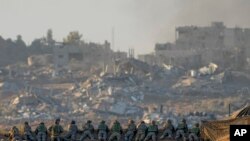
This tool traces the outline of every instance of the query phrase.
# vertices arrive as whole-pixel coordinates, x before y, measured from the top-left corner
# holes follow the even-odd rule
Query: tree
[[[22,40],[22,36],[21,35],[17,35],[17,40],[15,41],[17,46],[23,48],[27,47],[26,46],[25,42]]]
[[[53,34],[52,29],[48,29],[46,39],[46,41],[49,46],[53,46],[55,42],[55,40],[53,38]]]
[[[34,39],[31,44],[30,47],[36,49],[42,49],[44,45],[42,41],[42,39]]]
[[[73,44],[79,45],[81,41],[82,35],[78,33],[80,32],[77,31],[73,31],[69,33],[67,37],[63,39],[63,41],[64,43]]]

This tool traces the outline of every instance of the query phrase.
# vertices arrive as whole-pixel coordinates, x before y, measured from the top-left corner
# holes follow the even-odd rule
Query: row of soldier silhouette
[[[82,130],[79,130],[74,120],[72,120],[68,127],[68,131],[64,131],[63,127],[60,124],[60,119],[56,119],[54,124],[47,129],[46,125],[42,122],[37,126],[34,132],[32,130],[28,122],[25,122],[22,128],[23,134],[21,135],[18,128],[15,126],[12,127],[9,133],[9,137],[10,141],[19,141],[23,140],[32,141],[47,141],[50,137],[50,141],[76,141],[78,140],[83,141],[86,139],[95,140],[94,135],[95,130],[90,119],[87,123],[83,124]],[[133,141],[131,140],[140,141],[147,141],[151,140],[153,141],[157,141],[158,131],[158,126],[154,120],[148,125],[142,120],[137,126],[133,120],[129,120],[126,130],[124,130],[118,120],[114,120],[110,129],[107,125],[103,119],[99,124],[97,129],[98,140],[103,141],[114,141],[112,140],[121,141],[121,140],[128,141]],[[177,124],[179,125],[175,128],[170,120],[164,123],[163,128],[163,132],[160,136],[159,140],[168,139],[177,140],[177,139],[193,141],[198,141],[200,137],[200,133],[199,124],[197,123],[189,130],[185,119],[183,119]],[[80,132],[80,138],[76,135]]]

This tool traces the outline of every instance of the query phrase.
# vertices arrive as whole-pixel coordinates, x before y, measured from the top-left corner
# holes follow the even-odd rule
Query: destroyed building
[[[236,57],[237,50],[233,47],[240,43],[230,43],[230,38],[222,41],[217,28],[227,28],[218,26],[214,27],[184,27],[178,30],[188,30],[187,33],[178,33],[178,37],[176,43],[155,44],[155,54],[140,55],[138,60],[134,58],[134,49],[129,49],[128,53],[119,51],[113,51],[108,42],[101,43],[103,44],[87,42],[80,40],[80,35],[67,42],[48,45],[44,43],[38,45],[45,50],[38,54],[33,52],[27,55],[26,59],[27,63],[10,65],[6,67],[0,68],[0,118],[0,126],[5,124],[12,125],[17,122],[24,121],[37,122],[41,120],[52,120],[59,116],[65,121],[70,121],[73,116],[79,122],[84,122],[85,119],[92,119],[95,123],[105,118],[109,124],[113,119],[118,119],[125,123],[129,119],[133,119],[137,122],[142,119],[148,123],[152,120],[162,123],[167,119],[172,119],[175,125],[182,117],[186,118],[190,126],[196,122],[206,120],[217,119],[227,114],[228,103],[240,104],[250,102],[249,93],[250,74],[243,71],[232,70],[223,68],[223,62],[229,62],[230,65],[235,65],[232,60],[246,59],[249,52],[249,48],[246,43],[236,49],[247,49]],[[203,40],[205,48],[199,42],[200,40],[199,35],[206,31],[210,34],[205,36],[210,41]],[[228,51],[227,58],[220,60],[221,56],[221,51]],[[55,72],[62,70],[62,74],[57,77],[53,77]],[[231,46],[225,48],[225,44],[230,44]],[[217,39],[221,40],[218,42],[214,41]]]
[[[250,29],[245,27],[245,29],[238,27],[231,28],[227,27],[221,22],[212,22],[211,26],[200,27],[196,26],[185,26],[177,27],[175,33],[176,37],[176,41],[173,43],[156,44],[155,47],[154,57],[149,58],[149,55],[140,55],[139,59],[147,62],[151,64],[153,63],[161,65],[164,63],[165,64],[180,66],[180,65],[186,68],[196,68],[203,65],[213,62],[225,68],[231,67],[238,69],[244,69],[249,67],[250,47],[250,41],[249,43],[250,35]]]
[[[70,44],[60,43],[54,46],[53,53],[55,70],[66,69],[70,70],[73,69],[70,65],[75,63],[83,68],[86,66],[104,66],[108,64],[112,63],[113,59],[115,58],[126,59],[127,57],[127,53],[125,52],[117,51],[119,52],[114,52],[110,47],[110,43],[106,40],[103,44],[93,43],[92,42],[88,43],[82,42],[79,44]]]
[[[99,59],[107,60],[107,61],[109,60],[104,57],[108,57],[111,55],[110,42],[109,44],[106,40],[104,44],[88,43],[82,43],[81,45],[69,44],[59,44],[55,46],[54,47],[53,54],[54,52],[54,62],[57,67],[60,67],[68,65],[69,62],[73,59],[80,61],[86,60],[87,57],[89,59],[90,56],[92,56],[92,58]]]

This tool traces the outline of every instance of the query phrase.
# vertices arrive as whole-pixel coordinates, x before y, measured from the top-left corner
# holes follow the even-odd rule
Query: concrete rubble
[[[92,119],[97,121],[108,116],[110,120],[114,119],[118,117],[124,122],[129,118],[133,118],[139,120],[144,119],[147,123],[154,119],[160,123],[168,119],[172,119],[175,124],[182,118],[186,118],[189,122],[190,126],[195,122],[208,119],[215,119],[227,113],[222,111],[227,107],[227,102],[221,102],[214,96],[221,93],[221,101],[230,95],[234,99],[229,101],[239,103],[245,95],[249,94],[248,85],[250,81],[249,75],[243,72],[229,71],[220,71],[219,66],[212,63],[199,69],[188,70],[164,64],[163,67],[153,66],[135,59],[124,59],[116,62],[113,69],[103,69],[95,71],[90,74],[82,71],[74,71],[73,77],[71,71],[64,71],[62,77],[47,77],[53,75],[53,69],[44,66],[37,69],[32,69],[32,66],[25,68],[12,70],[12,76],[6,75],[0,84],[1,96],[1,107],[10,107],[7,109],[1,109],[1,122],[7,121],[12,122],[23,120],[35,121],[39,119],[46,119],[50,120],[59,116],[68,121],[72,116],[80,121],[84,119]],[[229,80],[240,79],[243,87],[236,86]],[[204,101],[204,97],[211,98],[210,102],[222,108],[221,110],[210,105],[208,101]],[[240,98],[233,97],[234,93],[242,94]],[[13,78],[26,81],[11,81]],[[159,112],[159,104],[164,108]],[[210,112],[207,109],[207,105],[211,106]],[[199,108],[193,109],[197,104]],[[74,77],[80,78],[82,79],[74,79]],[[156,100],[160,103],[155,103]],[[42,80],[47,83],[41,82]]]
[[[34,40],[30,45],[22,45],[8,39],[0,38],[0,125],[13,125],[25,121],[37,123],[42,120],[52,124],[55,118],[59,117],[66,123],[73,119],[81,123],[90,118],[96,124],[103,119],[109,124],[112,120],[117,119],[123,124],[129,119],[133,119],[137,122],[144,120],[148,123],[152,120],[162,123],[171,118],[175,125],[183,118],[187,119],[189,126],[196,122],[224,117],[231,113],[228,109],[232,111],[250,102],[250,74],[250,32],[250,28],[226,27],[222,22],[214,22],[209,26],[202,27],[196,26],[185,26],[176,28],[176,41],[172,43],[156,43],[153,53],[141,55],[136,60],[134,50],[129,48],[129,52],[117,51],[112,50],[113,46],[107,41],[99,43],[84,41],[78,32],[71,32],[64,42],[59,42],[52,39],[48,40],[44,38]],[[78,38],[71,38],[73,34]]]

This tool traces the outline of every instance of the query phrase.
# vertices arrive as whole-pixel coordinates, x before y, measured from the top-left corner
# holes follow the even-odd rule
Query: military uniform
[[[98,139],[101,140],[106,141],[107,137],[107,134],[109,130],[107,124],[106,126],[105,121],[102,121],[98,126]]]
[[[164,139],[167,135],[168,138],[172,138],[173,137],[174,127],[169,119],[168,122],[164,124],[164,130],[162,136],[161,135],[160,139]]]
[[[112,133],[109,139],[109,141],[113,141],[116,137],[117,141],[118,141],[122,140],[121,139],[122,128],[119,122],[117,121],[115,121],[111,128]]]
[[[176,131],[176,135],[175,139],[180,139],[178,138],[182,137],[184,141],[186,137],[186,133],[188,132],[188,128],[185,120],[183,119],[181,123],[178,124]]]
[[[200,133],[199,124],[196,124],[190,131],[189,137],[189,141],[198,141],[199,139]]]
[[[148,127],[146,125],[144,121],[142,121],[137,127],[137,132],[136,136],[135,141],[143,141],[146,135],[147,129]]]
[[[28,141],[31,141],[29,140],[33,141],[34,140],[34,136],[33,138],[31,128],[28,123],[29,122],[25,122],[25,123],[23,127],[23,131],[24,139]]]
[[[151,137],[153,141],[156,141],[158,132],[158,127],[153,120],[151,124],[148,128],[148,133],[144,140],[144,141],[148,141]]]
[[[82,141],[86,138],[88,137],[92,140],[94,140],[93,131],[94,133],[94,128],[92,124],[91,125],[91,121],[88,121],[83,127],[83,133],[81,137],[80,136],[80,141]]]
[[[47,129],[43,122],[41,122],[36,129],[35,132],[37,136],[37,141],[46,141],[47,135]]]
[[[125,135],[125,141],[132,141],[133,138],[136,131],[136,126],[132,120],[131,120],[128,126],[127,131]]]
[[[65,136],[64,138],[67,139],[71,138],[70,139],[71,141],[75,141],[76,140],[76,136],[78,131],[78,128],[76,124],[75,125],[75,121],[71,121],[71,123],[68,127],[68,132]]]
[[[63,133],[63,129],[61,125],[59,124],[60,120],[56,120],[56,121],[55,125],[52,125],[49,129],[51,136],[51,141],[57,140],[55,141],[61,141],[61,133]]]
[[[15,126],[13,126],[10,131],[9,134],[10,141],[22,141],[21,137],[20,136],[18,128]]]

